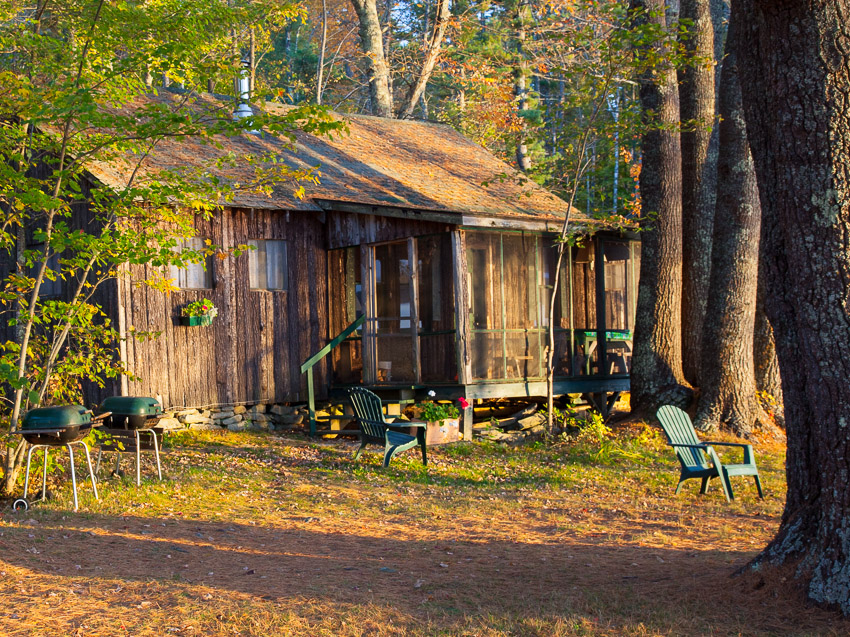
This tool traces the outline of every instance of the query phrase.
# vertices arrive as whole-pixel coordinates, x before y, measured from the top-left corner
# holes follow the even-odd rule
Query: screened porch
[[[480,386],[482,395],[499,395],[499,386],[525,384],[525,394],[536,394],[545,378],[545,349],[548,343],[549,305],[554,293],[555,355],[556,378],[563,380],[627,379],[631,364],[632,339],[640,255],[639,243],[614,236],[595,235],[567,248],[556,287],[557,246],[551,237],[538,233],[468,229],[329,251],[329,301],[331,338],[363,315],[363,325],[331,353],[333,384],[396,387]],[[582,382],[574,387],[593,387],[593,383]],[[561,383],[563,392],[576,390]],[[600,386],[599,392],[617,390]]]

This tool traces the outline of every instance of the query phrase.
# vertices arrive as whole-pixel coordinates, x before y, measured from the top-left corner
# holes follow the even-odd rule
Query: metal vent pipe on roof
[[[238,80],[238,97],[239,103],[233,114],[234,121],[248,117],[252,117],[254,114],[249,104],[250,100],[250,71],[249,66],[250,62],[247,58],[243,58]]]

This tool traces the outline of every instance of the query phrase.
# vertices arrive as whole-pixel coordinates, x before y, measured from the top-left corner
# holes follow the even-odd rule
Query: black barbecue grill
[[[93,418],[92,411],[80,405],[35,408],[26,413],[21,420],[20,427],[14,433],[23,435],[24,439],[31,444],[28,454],[23,498],[16,500],[13,505],[14,509],[30,507],[27,499],[32,455],[37,448],[44,448],[44,460],[42,494],[42,501],[46,496],[46,483],[48,452],[51,447],[66,447],[69,453],[74,499],[74,511],[78,509],[77,488],[72,445],[77,444],[82,445],[86,455],[92,486],[96,499],[99,499],[98,495],[88,447],[83,440],[93,427],[100,426],[100,421],[110,415],[105,413]]]
[[[101,446],[98,454],[97,467],[99,471],[103,451],[108,450],[116,451],[116,463],[112,473],[120,475],[120,451],[136,453],[136,484],[141,485],[141,461],[140,450],[145,449],[154,449],[158,478],[162,479],[158,437],[162,434],[155,429],[164,416],[159,402],[152,397],[125,396],[113,396],[104,400],[96,411],[104,416],[104,427],[102,431],[110,436]],[[145,439],[141,437],[146,434]]]
[[[163,415],[159,402],[155,399],[150,397],[124,396],[114,396],[105,399],[96,412],[100,414],[110,412],[109,416],[105,419],[104,426],[113,429],[136,430],[152,429]]]

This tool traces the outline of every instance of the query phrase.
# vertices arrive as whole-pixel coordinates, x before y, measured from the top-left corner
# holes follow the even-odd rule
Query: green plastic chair
[[[385,419],[380,398],[375,394],[367,389],[360,387],[356,387],[348,389],[348,394],[361,430],[361,444],[354,456],[356,461],[367,444],[383,445],[385,450],[383,463],[383,467],[388,467],[391,460],[397,453],[407,450],[419,445],[421,449],[423,465],[427,465],[426,440],[426,424],[406,422],[402,425],[389,422]],[[407,429],[411,427],[417,427],[416,436],[397,430],[401,428]]]
[[[730,480],[730,476],[753,475],[760,499],[764,497],[761,483],[751,444],[710,441],[700,441],[687,413],[675,406],[666,405],[659,408],[656,415],[665,433],[669,443],[674,449],[681,465],[681,473],[675,493],[679,495],[684,481],[693,478],[702,478],[700,493],[705,495],[711,478],[720,477],[721,486],[727,501],[733,500],[734,496]],[[743,449],[743,464],[723,464],[715,451],[713,446],[739,447]]]

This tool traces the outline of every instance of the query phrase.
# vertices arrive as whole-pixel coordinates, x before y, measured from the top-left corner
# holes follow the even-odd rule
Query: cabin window
[[[61,265],[59,259],[59,253],[54,252],[48,257],[45,275],[39,290],[39,296],[49,298],[62,296],[63,281],[61,277]],[[37,275],[41,262],[38,258],[33,265],[30,276],[34,277]],[[29,250],[37,252],[43,252],[44,248],[43,244],[30,247]]]
[[[249,251],[249,285],[251,289],[285,291],[288,284],[287,253],[286,241],[280,240],[267,240],[258,239],[247,241],[254,249]]]
[[[175,286],[181,289],[212,289],[212,257],[208,256],[198,263],[189,263],[184,267],[170,266],[170,275],[174,282]],[[199,251],[205,248],[204,238],[194,237],[178,241],[175,251],[180,251],[189,249]]]

